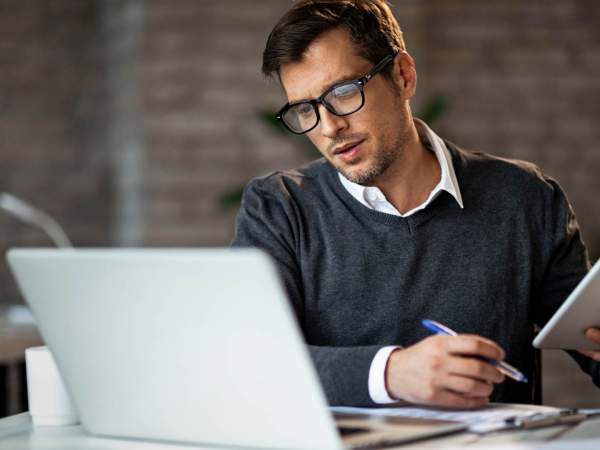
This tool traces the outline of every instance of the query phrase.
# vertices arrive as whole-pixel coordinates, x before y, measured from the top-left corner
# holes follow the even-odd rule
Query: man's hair
[[[300,0],[280,19],[269,36],[263,55],[262,72],[267,76],[279,75],[281,67],[287,63],[301,61],[305,52],[312,42],[325,32],[341,27],[347,29],[356,48],[357,54],[375,64],[389,54],[394,54],[405,49],[401,29],[386,0]]]

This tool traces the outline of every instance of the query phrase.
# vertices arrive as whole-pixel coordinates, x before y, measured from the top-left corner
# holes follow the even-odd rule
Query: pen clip
[[[523,416],[512,416],[505,419],[505,424],[510,427],[527,429],[569,424],[578,423],[586,419],[586,414],[576,409],[567,409],[556,412],[547,413],[539,412],[531,415]]]

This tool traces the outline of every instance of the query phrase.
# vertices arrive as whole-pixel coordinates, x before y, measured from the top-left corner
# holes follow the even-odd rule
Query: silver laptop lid
[[[342,445],[300,332],[287,301],[275,267],[265,254],[251,249],[160,250],[156,249],[13,249],[7,257],[24,297],[32,309],[44,338],[54,354],[85,428],[93,434],[210,444],[288,449],[340,449]]]

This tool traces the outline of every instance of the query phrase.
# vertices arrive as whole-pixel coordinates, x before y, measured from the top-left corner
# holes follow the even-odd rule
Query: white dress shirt
[[[418,119],[413,119],[421,141],[428,150],[433,151],[440,165],[441,171],[440,181],[434,188],[424,203],[403,214],[398,211],[385,197],[379,188],[372,186],[364,186],[351,182],[338,172],[341,183],[354,198],[366,207],[377,211],[402,217],[407,217],[425,208],[443,191],[449,192],[463,209],[463,204],[450,153],[447,149],[444,142],[422,121]],[[368,380],[368,388],[371,399],[376,403],[383,404],[396,402],[390,397],[385,384],[385,371],[389,357],[394,350],[401,346],[386,346],[379,350],[371,363]]]

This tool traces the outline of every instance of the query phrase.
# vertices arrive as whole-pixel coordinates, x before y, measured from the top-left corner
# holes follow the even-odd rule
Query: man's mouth
[[[338,147],[333,150],[333,155],[345,161],[349,161],[355,159],[360,151],[360,146],[365,140],[360,140],[358,141],[352,142]]]

